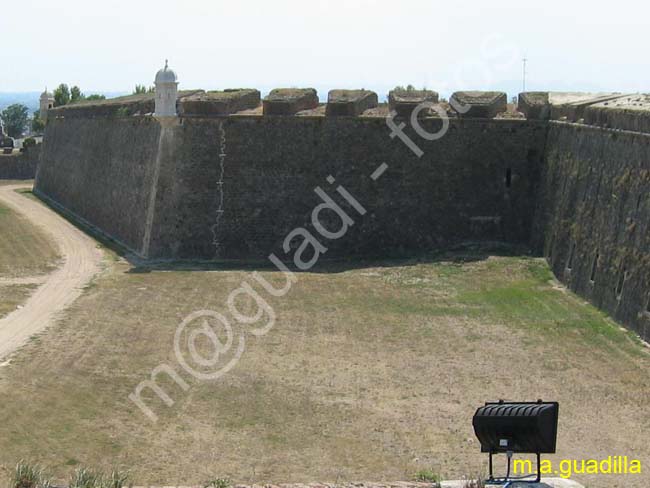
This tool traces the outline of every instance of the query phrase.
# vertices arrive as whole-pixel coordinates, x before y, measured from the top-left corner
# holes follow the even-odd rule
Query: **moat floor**
[[[225,477],[239,483],[412,479],[425,469],[451,479],[477,475],[487,465],[472,432],[471,415],[485,401],[546,399],[561,402],[558,453],[548,459],[604,459],[618,454],[648,462],[650,357],[646,348],[620,327],[556,283],[543,259],[455,254],[420,260],[329,266],[312,273],[301,273],[285,297],[271,297],[246,269],[138,269],[106,249],[105,269],[55,325],[34,339],[0,370],[0,465],[9,466],[24,458],[46,465],[55,478],[65,480],[78,465],[128,468],[134,484],[187,485]],[[209,309],[229,317],[233,324],[232,347],[223,357],[230,360],[244,338],[240,359],[217,379],[202,381],[191,376],[178,364],[173,337],[184,318],[194,311]],[[253,334],[269,317],[266,309],[260,322],[243,328],[235,325],[226,298],[245,281],[254,286],[275,314],[275,325],[265,334]],[[169,407],[145,389],[142,398],[159,419],[154,424],[128,397],[161,363],[171,365],[188,388],[184,390],[163,375],[159,384],[175,403]],[[571,478],[591,487],[647,487],[648,475],[575,475]],[[195,334],[197,352],[207,361],[215,356],[215,343]],[[259,307],[241,294],[235,302],[242,316],[254,317]],[[265,270],[260,275],[279,289],[286,284],[282,273]],[[34,254],[35,262],[56,256],[50,251]],[[0,232],[0,249],[6,249],[6,233]]]

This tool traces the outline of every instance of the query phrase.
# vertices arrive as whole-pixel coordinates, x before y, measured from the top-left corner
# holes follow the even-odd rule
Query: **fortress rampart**
[[[0,180],[23,180],[34,179],[41,154],[41,143],[37,145],[25,148],[19,152],[14,152],[11,154],[0,154]]]
[[[387,122],[388,107],[378,105],[371,91],[332,93],[328,104],[319,105],[314,93],[297,90],[278,92],[261,104],[257,90],[209,92],[194,90],[178,93],[178,117],[161,121],[153,116],[153,95],[143,95],[92,104],[82,104],[50,110],[35,191],[38,195],[117,240],[138,256],[153,259],[224,259],[263,260],[272,252],[287,262],[302,240],[286,238],[295,228],[309,229],[324,248],[324,258],[380,257],[416,254],[468,242],[500,242],[526,246],[548,257],[558,278],[646,338],[650,335],[649,295],[650,139],[646,97],[615,94],[593,96],[534,93],[520,96],[519,113],[507,108],[503,94],[460,92],[451,98],[460,102],[477,101],[472,110],[462,114],[430,92],[420,94],[439,108],[434,112],[422,111],[419,125],[432,134],[441,127],[440,112],[450,115],[448,131],[438,140],[426,140],[416,133],[408,117],[394,119],[421,150],[421,158],[392,134]],[[312,218],[316,207],[327,207],[316,215],[331,238],[322,237],[314,229]],[[337,190],[340,184],[363,209],[363,213]],[[348,218],[349,229],[340,239],[332,236]],[[371,176],[382,164],[386,169],[379,179]],[[392,108],[402,115],[408,101]]]
[[[650,338],[650,134],[645,134],[551,121],[547,140],[545,163],[542,171],[537,203],[538,212],[534,239],[538,244],[537,249],[547,257],[556,276],[570,288],[636,331],[645,339]]]

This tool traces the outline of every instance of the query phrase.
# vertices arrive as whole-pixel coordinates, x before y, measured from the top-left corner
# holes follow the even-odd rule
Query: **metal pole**
[[[492,452],[490,452],[489,455],[489,481],[493,481],[494,480],[493,473],[493,465]]]
[[[527,91],[526,90],[526,70],[527,58],[523,58],[523,92]]]

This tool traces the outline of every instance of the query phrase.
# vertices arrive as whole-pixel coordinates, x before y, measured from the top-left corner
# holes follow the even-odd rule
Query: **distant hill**
[[[30,114],[39,109],[39,99],[40,93],[38,92],[0,92],[0,110],[2,110],[8,106],[17,103],[25,105],[28,107]]]

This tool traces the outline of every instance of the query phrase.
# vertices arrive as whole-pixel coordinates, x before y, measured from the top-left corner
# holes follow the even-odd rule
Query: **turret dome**
[[[165,67],[157,72],[155,79],[155,83],[177,83],[177,78],[176,73],[168,67],[168,63],[166,59]]]
[[[166,59],[164,68],[158,71],[155,78],[155,98],[154,115],[157,117],[176,117],[177,111],[176,107],[178,96],[178,83],[176,74],[173,70],[169,69],[167,60]]]

